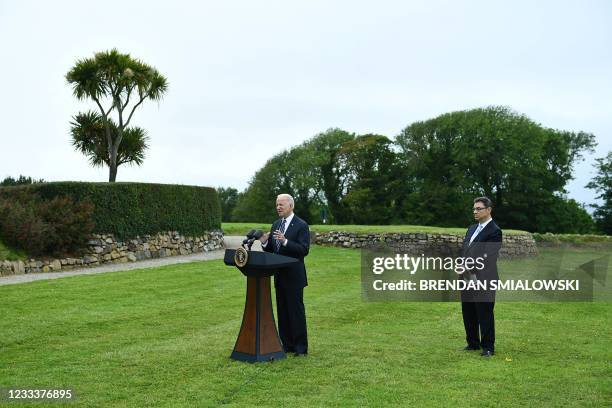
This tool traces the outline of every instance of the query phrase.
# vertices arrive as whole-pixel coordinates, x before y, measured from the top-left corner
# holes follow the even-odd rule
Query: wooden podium
[[[226,249],[224,259],[225,264],[235,266],[247,277],[247,284],[246,299],[241,328],[230,358],[237,360],[251,362],[266,361],[285,358],[281,343],[276,326],[272,307],[270,278],[278,269],[299,261],[297,259],[267,252],[245,251],[248,255],[245,265],[241,267],[236,264],[236,250]]]

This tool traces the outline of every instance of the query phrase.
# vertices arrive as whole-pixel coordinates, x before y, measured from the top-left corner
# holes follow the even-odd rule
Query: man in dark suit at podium
[[[466,271],[463,275],[464,279],[488,282],[499,279],[497,268],[497,260],[502,241],[502,231],[493,220],[491,216],[492,206],[491,200],[485,196],[474,199],[473,208],[474,219],[478,222],[469,226],[463,244],[462,256],[475,259],[480,257],[484,259],[484,267],[480,270]],[[481,290],[475,291],[465,290],[461,292],[462,312],[467,344],[464,350],[481,350],[481,356],[490,357],[494,354],[495,332],[494,314],[495,290]]]
[[[291,266],[280,270],[275,274],[275,286],[279,335],[286,353],[292,352],[299,356],[307,355],[308,347],[305,309],[303,301],[303,289],[308,285],[304,257],[309,254],[310,237],[308,224],[294,214],[294,200],[289,194],[280,194],[276,201],[276,209],[280,218],[272,224],[271,230],[260,238],[264,251],[275,253],[295,258],[300,261]]]

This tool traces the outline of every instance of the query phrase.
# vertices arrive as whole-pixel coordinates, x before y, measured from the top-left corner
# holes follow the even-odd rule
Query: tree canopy
[[[93,165],[109,165],[109,182],[116,181],[118,166],[125,163],[141,164],[144,157],[144,151],[147,147],[145,134],[142,129],[129,127],[136,109],[146,100],[160,100],[167,91],[168,86],[167,79],[154,68],[113,48],[112,50],[96,53],[94,57],[79,60],[66,75],[67,82],[72,86],[74,96],[80,100],[91,99],[99,111],[99,116],[90,112],[77,115],[73,118],[72,127],[73,145],[88,157]]]
[[[396,140],[403,159],[415,176],[415,189],[407,201],[405,210],[408,218],[420,218],[432,225],[460,226],[471,219],[471,199],[482,194],[489,197],[494,201],[494,215],[502,227],[520,228],[531,231],[554,232],[557,226],[549,221],[550,206],[559,202],[552,197],[562,197],[566,194],[565,186],[572,177],[573,165],[582,158],[582,153],[592,151],[595,144],[594,135],[583,132],[562,131],[543,127],[530,119],[507,108],[494,106],[486,108],[448,113],[427,121],[414,123],[404,129]],[[586,214],[585,209],[575,208],[575,210]],[[583,229],[570,232],[590,232]]]
[[[595,167],[597,172],[593,179],[588,183],[587,187],[595,190],[598,194],[597,199],[602,200],[602,204],[594,204],[593,206],[595,209],[594,215],[598,229],[602,232],[608,235],[612,235],[612,151],[605,157],[596,159]]]
[[[320,214],[324,208],[329,222],[340,224],[410,224],[452,226],[463,226],[473,221],[471,211],[473,198],[486,195],[494,201],[494,218],[502,227],[542,232],[588,233],[593,231],[594,222],[581,204],[566,198],[565,186],[572,177],[573,165],[595,146],[594,136],[588,133],[549,129],[506,107],[493,106],[484,108],[448,113],[429,120],[416,122],[404,128],[394,141],[383,135],[370,134],[358,135],[339,129],[330,129],[297,146],[273,156],[253,177],[247,189],[241,195],[232,214],[232,220],[268,222],[275,219],[274,200],[279,193],[291,193],[296,201],[296,213],[310,222],[321,222]]]

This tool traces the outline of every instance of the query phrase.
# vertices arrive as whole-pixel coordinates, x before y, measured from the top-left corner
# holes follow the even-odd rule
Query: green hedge
[[[605,235],[583,234],[571,234],[533,233],[534,240],[539,243],[556,244],[580,244],[603,243],[612,244],[612,236]]]
[[[94,204],[95,233],[112,233],[121,240],[166,231],[178,231],[185,235],[198,235],[207,231],[220,229],[221,221],[221,210],[216,190],[208,187],[139,183],[101,183],[79,182],[52,182],[25,186],[0,188],[0,195],[11,197],[15,192],[23,189],[32,190],[45,199],[51,199],[58,196],[68,196],[78,201],[87,200]]]

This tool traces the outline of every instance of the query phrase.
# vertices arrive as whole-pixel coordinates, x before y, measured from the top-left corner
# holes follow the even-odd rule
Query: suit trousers
[[[480,347],[487,350],[494,351],[495,335],[494,312],[494,302],[462,302],[462,311],[463,319],[466,335],[467,345],[474,347]]]
[[[303,301],[303,288],[283,287],[275,287],[279,333],[285,352],[307,353],[308,347],[306,321],[305,309]]]

